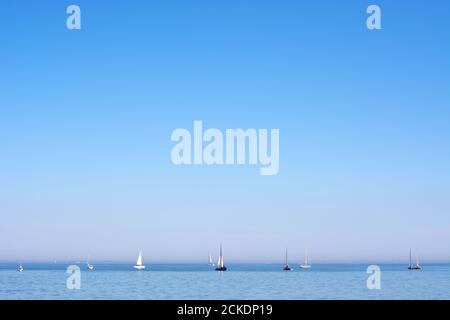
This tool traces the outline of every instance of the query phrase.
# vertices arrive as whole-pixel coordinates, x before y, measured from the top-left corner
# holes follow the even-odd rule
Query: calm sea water
[[[311,270],[301,270],[297,268],[292,272],[279,271],[282,266],[273,264],[254,265],[248,264],[230,264],[228,272],[220,273],[210,270],[208,266],[191,264],[187,265],[148,265],[146,271],[134,271],[131,265],[111,264],[96,264],[93,272],[86,271],[84,264],[80,264],[81,271],[81,290],[69,290],[66,286],[66,272],[67,264],[24,264],[25,272],[17,273],[15,264],[0,264],[0,299],[450,299],[450,265],[446,264],[425,265],[423,271],[407,271],[405,265],[381,265],[381,290],[368,290],[366,284],[367,277],[366,270],[368,265],[357,264],[349,265],[338,264],[314,265]]]

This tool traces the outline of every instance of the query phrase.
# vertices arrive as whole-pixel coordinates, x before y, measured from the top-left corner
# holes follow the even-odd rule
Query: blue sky
[[[450,261],[450,129],[450,3],[443,1],[246,1],[3,1],[0,5],[0,260],[79,260],[91,255],[93,260],[134,261],[140,249],[146,261],[204,261],[209,251],[216,255],[222,241],[227,261],[282,261],[286,246],[293,261],[302,259],[307,248],[313,261],[405,261],[411,246],[426,261]],[[174,166],[170,161],[171,133],[175,128],[192,128],[194,120],[202,120],[206,128],[280,128],[280,173],[274,177],[259,176],[259,167],[238,167]],[[82,8],[82,30],[70,31],[66,28],[66,7],[73,2]],[[367,5],[378,4],[382,11],[382,31],[369,31],[366,27]]]

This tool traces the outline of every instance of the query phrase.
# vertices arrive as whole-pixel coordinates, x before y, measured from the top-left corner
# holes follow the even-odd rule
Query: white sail
[[[213,258],[212,257],[210,253],[209,256],[209,264],[210,266],[214,266]]]
[[[224,266],[222,251],[222,246],[220,246],[220,252],[217,265],[218,268],[223,268]]]
[[[90,256],[89,254],[86,264],[87,268],[89,271],[93,271],[94,270],[94,266],[90,263]]]
[[[420,265],[419,261],[419,257],[417,254],[416,257],[416,263],[417,264],[413,265],[412,258],[412,251],[410,248],[409,260],[409,264],[408,269],[411,270],[420,270],[423,268]]]
[[[144,264],[143,266],[142,259],[142,251],[140,251],[136,264],[134,267],[135,269],[140,270],[144,269],[146,268]]]
[[[136,263],[136,266],[142,266],[142,252],[140,252],[139,256]]]
[[[305,259],[304,264],[302,264],[299,266],[303,269],[310,269],[311,267],[311,265],[309,263],[309,259],[307,251],[305,251]]]
[[[410,248],[409,257],[409,268],[412,268],[412,251]]]

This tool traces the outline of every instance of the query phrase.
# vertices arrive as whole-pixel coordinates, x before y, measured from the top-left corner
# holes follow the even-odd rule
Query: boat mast
[[[409,267],[412,267],[412,254],[411,249],[410,247],[409,260]]]
[[[220,244],[219,259],[218,264],[218,268],[223,268],[223,261],[222,248],[222,244]]]

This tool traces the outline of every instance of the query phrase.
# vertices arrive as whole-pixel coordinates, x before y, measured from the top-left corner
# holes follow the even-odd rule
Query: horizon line
[[[334,260],[318,260],[312,265],[342,264],[408,264],[409,262],[405,260],[382,260],[378,261],[370,260]],[[4,260],[0,259],[0,264],[23,264],[27,263],[44,264],[68,264],[66,263],[78,264],[87,263],[87,260],[72,259],[74,260],[35,260],[37,259],[20,261],[12,260]],[[204,261],[177,261],[147,260],[144,264],[151,265],[171,265],[194,264],[207,265],[208,263]],[[226,264],[284,264],[284,261],[261,261],[255,260],[251,261],[239,260],[228,260]],[[94,260],[96,259],[88,261],[91,263],[102,264],[134,264],[135,262],[127,260]],[[429,260],[421,261],[421,264],[450,264],[450,260],[431,259]],[[291,264],[301,263],[302,261],[292,260],[288,262]]]

